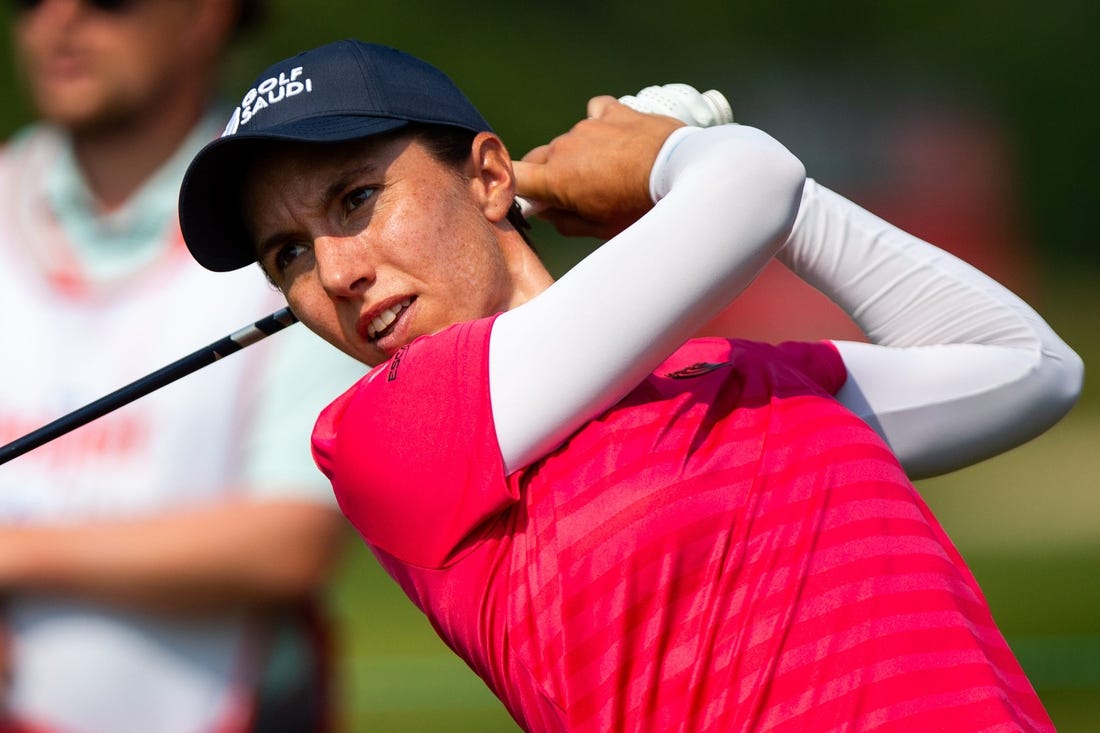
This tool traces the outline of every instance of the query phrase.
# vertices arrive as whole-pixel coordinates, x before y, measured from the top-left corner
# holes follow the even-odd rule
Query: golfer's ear
[[[515,180],[510,156],[503,142],[494,133],[482,132],[474,138],[471,148],[470,164],[472,169],[471,184],[486,215],[492,221],[501,221],[506,218],[515,196]]]

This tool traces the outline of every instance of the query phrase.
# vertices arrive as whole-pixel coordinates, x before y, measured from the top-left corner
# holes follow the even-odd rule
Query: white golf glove
[[[645,87],[636,94],[620,97],[618,101],[640,112],[663,115],[675,118],[691,126],[706,127],[732,123],[734,118],[730,104],[722,93],[716,90],[700,92],[690,85],[678,83]],[[515,197],[523,217],[529,218],[537,213],[544,207],[537,202],[520,197]]]

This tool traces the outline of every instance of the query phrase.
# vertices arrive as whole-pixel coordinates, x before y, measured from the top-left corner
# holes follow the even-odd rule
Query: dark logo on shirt
[[[394,381],[397,377],[397,371],[408,348],[407,345],[400,348],[391,359],[387,375],[387,381]]]
[[[672,372],[666,373],[666,377],[677,379],[686,379],[698,377],[709,373],[721,368],[731,366],[730,362],[713,363],[705,362],[698,362],[687,367]]]

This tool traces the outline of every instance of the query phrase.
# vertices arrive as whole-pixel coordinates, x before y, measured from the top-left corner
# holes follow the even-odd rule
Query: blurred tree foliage
[[[584,100],[597,93],[628,94],[647,84],[680,81],[727,92],[740,119],[752,123],[754,109],[743,107],[744,90],[770,86],[774,94],[790,90],[786,108],[798,110],[798,93],[827,94],[828,79],[841,79],[874,95],[897,85],[944,89],[979,100],[1000,121],[1014,148],[1031,238],[1053,264],[1100,267],[1100,248],[1094,246],[1088,210],[1100,197],[1096,134],[1100,127],[1100,96],[1094,69],[1100,53],[1094,35],[1100,24],[1100,4],[1092,0],[919,2],[900,0],[802,0],[798,2],[682,0],[678,2],[559,0],[553,3],[493,0],[405,0],[396,4],[350,0],[273,0],[267,27],[244,44],[234,58],[225,82],[226,98],[236,98],[263,66],[308,47],[349,36],[396,46],[441,66],[464,88],[517,154],[566,129],[583,111]],[[7,134],[28,119],[29,111],[15,81],[9,35],[5,33],[0,53],[5,104],[0,111],[0,133]],[[3,4],[4,20],[10,24],[11,7]]]

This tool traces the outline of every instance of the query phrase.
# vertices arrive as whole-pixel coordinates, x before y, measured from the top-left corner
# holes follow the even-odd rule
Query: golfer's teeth
[[[397,319],[399,313],[411,303],[411,300],[407,299],[395,305],[385,309],[374,318],[368,330],[368,336],[373,339],[390,325]]]

